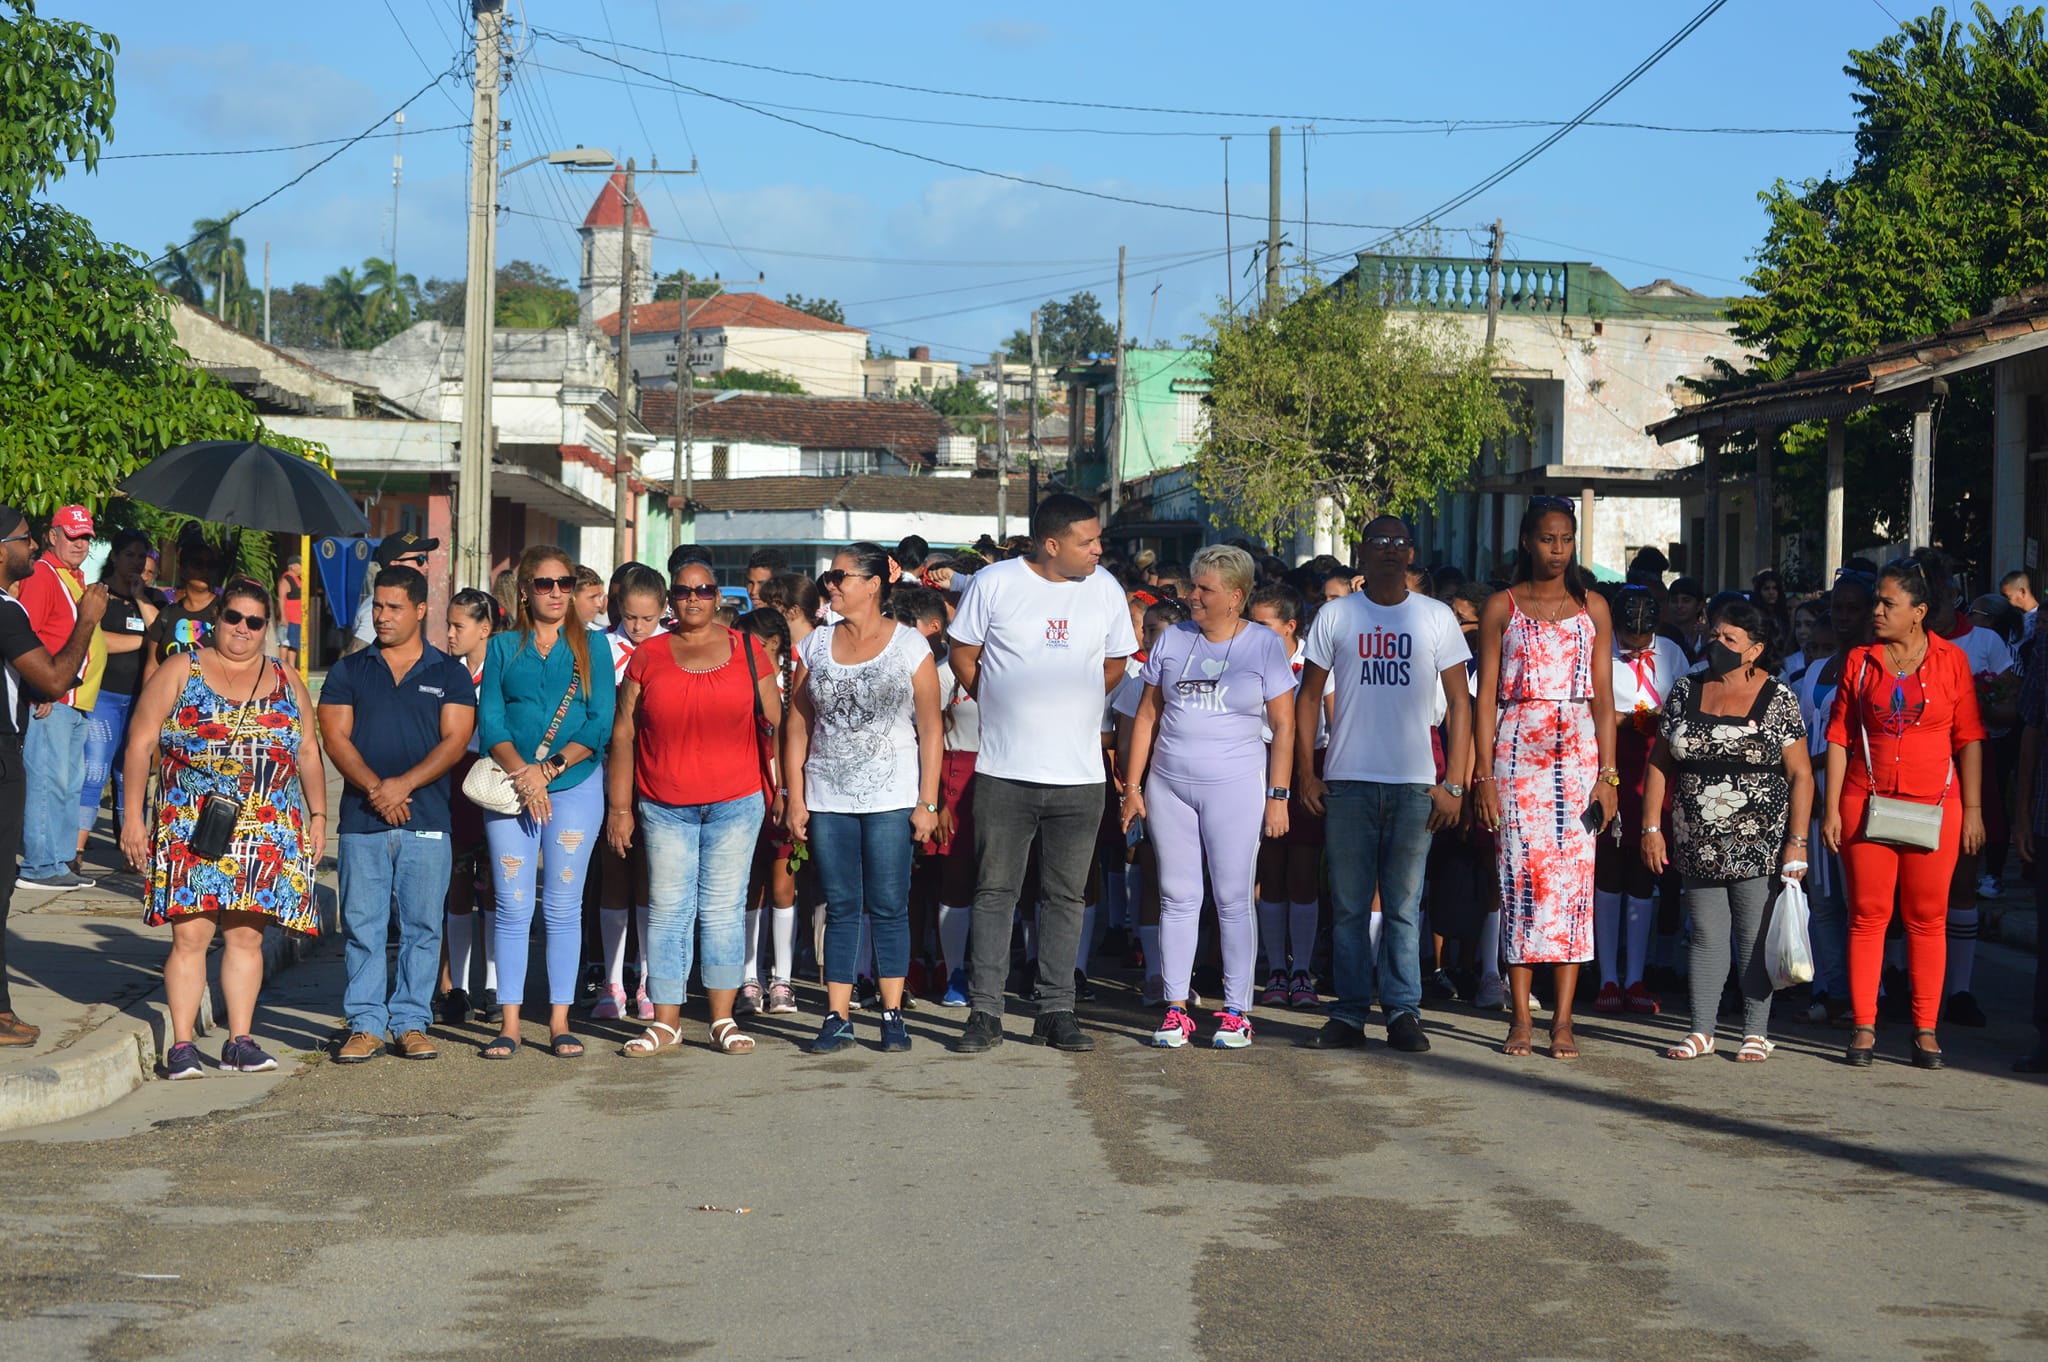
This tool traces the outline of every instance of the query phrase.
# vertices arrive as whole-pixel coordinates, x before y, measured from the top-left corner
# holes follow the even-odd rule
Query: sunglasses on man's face
[[[249,614],[230,608],[224,608],[221,617],[224,624],[230,626],[241,626],[252,632],[260,632],[267,627],[267,617],[260,614]]]
[[[673,603],[694,599],[702,601],[711,601],[717,599],[722,592],[716,584],[697,584],[695,585],[677,585],[671,589],[669,598]]]
[[[571,593],[575,588],[577,579],[573,574],[556,577],[535,577],[531,583],[534,592],[550,592]]]

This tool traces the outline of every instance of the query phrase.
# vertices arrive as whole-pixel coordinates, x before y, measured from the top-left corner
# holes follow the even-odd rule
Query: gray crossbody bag
[[[1940,848],[1945,799],[1954,777],[1954,764],[1952,759],[1941,797],[1932,805],[1876,794],[1877,779],[1869,742],[1867,725],[1863,717],[1864,702],[1863,681],[1867,674],[1867,658],[1859,675],[1857,689],[1858,721],[1872,792],[1867,804],[1863,835],[1869,840],[1897,847],[1932,851]]]

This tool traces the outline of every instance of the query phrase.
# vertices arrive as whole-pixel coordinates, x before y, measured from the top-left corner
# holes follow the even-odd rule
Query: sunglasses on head
[[[1533,507],[1539,507],[1548,510],[1560,510],[1572,515],[1574,508],[1570,501],[1561,497],[1546,495],[1540,495],[1529,498],[1529,504]]]
[[[221,616],[223,624],[231,626],[242,626],[253,632],[259,632],[266,628],[268,622],[266,616],[259,614],[245,613],[230,607],[222,609]]]
[[[1910,557],[1900,557],[1885,564],[1885,572],[1890,573],[1910,572],[1925,581],[1926,577],[1925,566],[1917,559]]]
[[[573,574],[555,577],[536,577],[531,580],[531,587],[535,592],[551,591],[570,593],[575,589],[577,579]]]
[[[849,578],[872,579],[874,575],[835,569],[821,573],[817,580],[820,587],[828,591],[838,589]]]
[[[691,599],[710,601],[717,599],[721,593],[720,587],[715,584],[679,585],[673,586],[668,596],[671,601],[679,601]]]

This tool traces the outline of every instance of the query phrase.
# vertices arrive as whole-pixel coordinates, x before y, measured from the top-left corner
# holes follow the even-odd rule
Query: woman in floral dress
[[[1685,1061],[1713,1052],[1719,1000],[1730,971],[1731,937],[1744,1005],[1743,1038],[1738,1060],[1761,1063],[1774,1047],[1766,1037],[1773,987],[1763,959],[1764,932],[1782,879],[1800,879],[1805,873],[1814,782],[1798,699],[1775,675],[1778,659],[1774,625],[1757,606],[1740,602],[1723,608],[1706,640],[1704,672],[1682,678],[1671,688],[1644,787],[1643,862],[1660,875],[1667,861],[1666,840],[1657,815],[1669,783],[1675,783],[1672,836],[1692,922],[1689,962],[1691,1030],[1666,1056]]]
[[[1502,928],[1512,996],[1512,1020],[1503,1053],[1519,1056],[1532,1054],[1531,990],[1535,965],[1554,965],[1555,1002],[1550,1032],[1553,1058],[1577,1059],[1571,1012],[1579,965],[1593,958],[1595,844],[1617,812],[1616,721],[1609,665],[1611,626],[1607,602],[1590,591],[1590,576],[1576,564],[1576,521],[1568,501],[1538,496],[1522,517],[1513,585],[1489,598],[1482,613],[1475,750],[1492,753],[1492,769],[1473,780],[1480,823],[1497,833]]]
[[[264,653],[272,600],[263,586],[246,580],[230,584],[221,596],[219,621],[204,645],[156,670],[136,700],[125,759],[122,847],[130,862],[149,877],[145,922],[172,927],[172,945],[164,976],[175,1039],[165,1064],[171,1079],[204,1076],[193,1036],[206,977],[206,953],[217,929],[225,941],[221,975],[231,1034],[220,1054],[223,1071],[259,1072],[276,1066],[250,1035],[263,969],[261,939],[270,922],[309,935],[318,932],[312,877],[323,848],[326,825],[324,775],[307,695],[298,676]],[[215,795],[239,802],[240,812],[223,855],[209,861],[194,854],[191,843],[203,801]],[[154,812],[144,814],[151,754],[161,749],[161,790]]]

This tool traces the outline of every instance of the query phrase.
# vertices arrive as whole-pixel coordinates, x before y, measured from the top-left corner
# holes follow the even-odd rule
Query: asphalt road
[[[1888,1028],[1872,1070],[1834,1063],[1844,1033],[1790,1026],[1767,1066],[1656,1058],[1681,1023],[1582,1019],[1579,1063],[1499,1056],[1502,1019],[1456,1008],[1430,1014],[1434,1052],[1322,1055],[1288,1046],[1312,1020],[1271,1019],[1249,1051],[1152,1051],[1140,1042],[1154,1020],[1119,993],[1091,1009],[1101,1047],[1073,1057],[1014,1043],[972,1058],[942,1052],[957,1019],[914,1013],[915,1052],[812,1059],[798,1050],[815,1014],[756,1026],[762,1048],[745,1059],[712,1054],[696,1019],[684,1055],[557,1061],[533,1049],[492,1065],[453,1045],[434,1063],[310,1064],[287,1078],[151,1085],[99,1117],[0,1144],[0,1356],[12,1361],[146,1358],[1050,1358],[2039,1359],[2048,1356],[2048,1084],[2007,1073],[2023,1045],[2020,957],[1987,945],[1978,972],[1994,1028],[1946,1035],[1953,1068],[1929,1074],[1904,1065],[1905,1032]],[[333,961],[288,974],[258,1029],[310,1049],[340,987]],[[600,1022],[585,1037],[615,1043],[626,1031]]]

